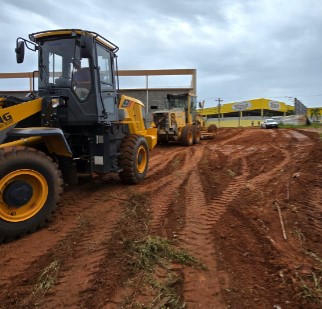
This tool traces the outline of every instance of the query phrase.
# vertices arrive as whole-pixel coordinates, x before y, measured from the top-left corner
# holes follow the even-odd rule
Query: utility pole
[[[224,101],[220,98],[216,98],[218,99],[214,100],[218,102],[218,126],[220,127],[221,110],[221,102]]]

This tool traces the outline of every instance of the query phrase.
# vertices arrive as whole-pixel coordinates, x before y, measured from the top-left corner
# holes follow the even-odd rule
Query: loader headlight
[[[62,98],[62,97],[59,97],[55,98],[51,98],[51,105],[54,109],[55,108],[59,106],[63,106],[67,104],[66,103],[65,99]]]

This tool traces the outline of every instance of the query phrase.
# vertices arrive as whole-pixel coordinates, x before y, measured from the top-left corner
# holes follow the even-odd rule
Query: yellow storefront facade
[[[286,116],[294,113],[294,107],[283,102],[262,98],[251,100],[231,103],[215,106],[217,107],[206,108],[198,110],[199,114],[207,117],[207,124],[214,123],[220,127],[253,126],[259,126],[261,121],[266,118],[272,117],[275,118]]]

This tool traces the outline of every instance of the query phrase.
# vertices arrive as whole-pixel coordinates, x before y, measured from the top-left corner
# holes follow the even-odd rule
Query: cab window
[[[109,51],[102,47],[102,46],[98,45],[97,47],[98,65],[99,69],[99,73],[101,88],[102,91],[107,90],[111,90],[113,87],[113,79],[111,65],[111,55]]]
[[[90,67],[89,60],[90,59],[86,58],[81,59],[75,58],[73,65],[73,88],[80,101],[85,101],[88,96],[90,92],[91,88],[91,80]]]

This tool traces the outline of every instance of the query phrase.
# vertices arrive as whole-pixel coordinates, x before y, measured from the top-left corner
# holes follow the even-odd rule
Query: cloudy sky
[[[316,0],[138,0],[134,1],[126,0],[41,0],[1,0],[0,21],[1,57],[0,72],[20,72],[33,71],[36,67],[36,55],[31,52],[27,53],[24,64],[16,65],[14,52],[16,37],[28,38],[29,33],[45,30],[65,28],[78,28],[97,32],[120,47],[118,62],[120,69],[166,69],[189,68],[197,69],[197,94],[200,100],[206,100],[206,108],[218,104],[215,100],[219,97],[226,103],[264,97],[292,104],[292,98],[296,97],[309,107],[322,106],[322,0]],[[165,81],[151,80],[151,86],[187,86],[190,81],[170,78]],[[12,80],[7,87],[17,89],[16,84],[25,82],[20,80]],[[138,78],[136,87],[143,87],[146,83]],[[4,81],[0,79],[0,90],[4,89]]]

